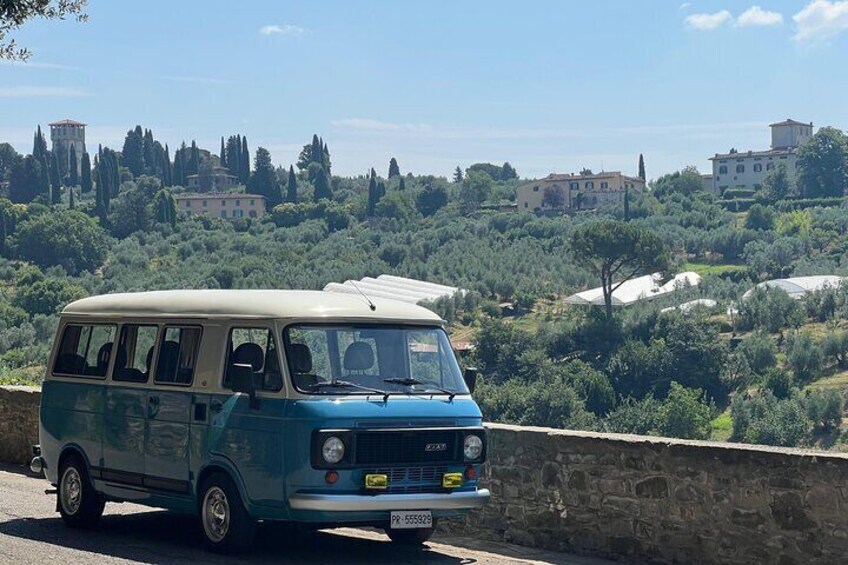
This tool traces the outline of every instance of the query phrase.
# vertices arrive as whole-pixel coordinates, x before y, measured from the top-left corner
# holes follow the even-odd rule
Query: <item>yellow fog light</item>
[[[443,475],[442,482],[442,486],[445,488],[457,488],[462,486],[463,481],[463,477],[462,473],[447,473]]]
[[[384,474],[365,474],[365,488],[368,489],[383,490],[388,488],[388,476]]]

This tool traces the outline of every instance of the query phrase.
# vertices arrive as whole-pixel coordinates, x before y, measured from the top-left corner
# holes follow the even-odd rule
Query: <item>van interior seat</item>
[[[156,380],[159,382],[167,383],[184,382],[177,379],[177,367],[179,362],[180,346],[178,342],[170,340],[162,342],[160,350],[156,375]]]
[[[264,363],[264,355],[261,346],[251,342],[247,342],[238,346],[233,353],[232,358],[232,365],[241,364],[246,364],[251,366],[253,372],[257,372],[261,371]]]
[[[302,389],[307,389],[311,386],[317,383],[319,379],[317,375],[312,374],[313,367],[313,363],[311,351],[307,345],[299,343],[295,343],[289,345],[288,352],[289,362],[292,372],[292,378],[297,388]]]
[[[282,377],[277,351],[275,347],[270,347],[265,355],[264,370],[264,379],[263,388],[267,390],[272,390],[274,391],[282,389]]]
[[[107,371],[113,345],[111,341],[103,344],[98,351],[96,359],[96,365],[92,367],[86,367],[85,374],[93,376],[105,376]]]
[[[369,343],[361,341],[357,341],[350,344],[345,351],[343,363],[344,370],[351,373],[356,372],[363,372],[373,367],[374,363],[374,355],[372,347]]]
[[[83,356],[73,353],[65,353],[60,355],[59,355],[55,364],[54,372],[60,374],[65,374],[78,375],[86,373],[86,362]]]
[[[128,358],[126,348],[120,345],[116,353],[115,364],[113,373],[114,375],[114,380],[129,382],[144,382],[147,380],[145,374],[141,371],[135,368],[126,366]]]

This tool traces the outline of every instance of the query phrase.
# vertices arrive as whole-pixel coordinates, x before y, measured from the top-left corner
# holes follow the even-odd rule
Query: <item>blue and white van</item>
[[[96,524],[107,501],[126,501],[198,514],[208,547],[219,552],[249,548],[257,521],[290,521],[320,526],[365,525],[384,528],[394,542],[418,545],[430,537],[437,519],[461,515],[486,503],[490,493],[477,484],[487,445],[480,411],[470,395],[476,377],[472,369],[462,375],[440,319],[429,310],[395,301],[311,291],[243,290],[187,290],[103,295],[75,301],[63,310],[42,391],[40,438],[31,467],[57,487],[57,509],[68,526],[83,527]]]

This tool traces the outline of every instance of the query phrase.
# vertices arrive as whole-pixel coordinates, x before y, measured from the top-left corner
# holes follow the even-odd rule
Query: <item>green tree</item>
[[[466,176],[460,188],[459,195],[460,206],[465,214],[475,210],[489,197],[492,187],[492,177],[485,173],[469,168]]]
[[[249,188],[252,193],[259,194],[265,196],[267,205],[269,210],[282,202],[282,197],[280,189],[279,182],[276,172],[271,160],[271,156],[267,149],[260,147],[256,150],[254,166],[254,171],[250,179]]]
[[[501,167],[501,171],[500,180],[507,181],[518,178],[516,170],[511,166],[509,162],[505,162]]]
[[[220,164],[222,167],[227,168],[226,151],[224,138],[222,135],[221,139],[220,152]]]
[[[139,176],[145,173],[143,130],[139,124],[134,129],[130,129],[126,134],[122,150],[122,160],[124,165],[130,172],[134,176]]]
[[[710,405],[702,401],[703,391],[695,389],[688,389],[676,382],[672,382],[669,393],[659,409],[658,418],[658,431],[662,436],[686,439],[708,439],[711,432],[711,409]]]
[[[543,206],[553,210],[557,210],[561,209],[565,206],[566,200],[565,192],[562,187],[558,186],[549,187],[545,187],[542,200]]]
[[[0,59],[25,61],[32,55],[28,49],[18,47],[14,39],[7,38],[9,33],[16,30],[28,21],[38,18],[49,20],[62,20],[72,16],[77,22],[83,22],[87,20],[87,14],[83,11],[88,0],[45,0],[33,1],[9,0],[0,3]]]
[[[68,182],[69,186],[76,186],[80,183],[79,176],[79,162],[74,145],[71,145],[70,149],[69,158],[70,163],[69,165]]]
[[[43,170],[43,163],[32,155],[28,155],[13,165],[10,175],[9,186],[9,197],[12,202],[25,204],[30,202],[43,193],[43,186],[41,186],[43,179],[48,177]]]
[[[453,177],[453,182],[458,184],[462,182],[464,177],[462,169],[458,166],[457,166],[454,172]]]
[[[390,160],[388,172],[388,178],[390,179],[397,176],[400,176],[400,172],[397,160],[393,156]]]
[[[81,170],[80,181],[81,191],[84,195],[90,193],[93,187],[91,172],[91,166],[89,154],[85,152],[82,157],[81,164]]]
[[[400,221],[406,221],[414,215],[414,208],[409,198],[405,193],[398,191],[393,191],[382,197],[375,207],[375,215],[384,218],[394,218]]]
[[[18,154],[10,143],[0,143],[0,181],[7,180],[8,176],[11,172],[13,166],[19,163],[24,158],[19,154]]]
[[[766,231],[772,230],[774,226],[776,214],[773,208],[758,203],[751,206],[747,214],[745,221],[745,227],[748,229]]]
[[[332,200],[333,196],[332,188],[331,186],[329,177],[324,168],[316,163],[317,167],[317,171],[313,183],[314,191],[313,198],[316,203],[323,199]]]
[[[69,273],[75,275],[83,271],[92,271],[101,265],[105,259],[107,248],[107,238],[105,233],[93,219],[78,211],[57,211],[41,214],[22,222],[11,239],[11,247],[18,258],[29,261],[43,267],[57,265],[61,266]]]
[[[427,182],[417,194],[415,198],[416,209],[425,217],[431,216],[446,205],[448,201],[448,195],[447,188],[436,182]]]
[[[662,176],[652,183],[651,189],[654,195],[662,201],[666,199],[673,194],[681,194],[687,196],[691,196],[704,190],[703,180],[697,168],[690,166],[676,172]]]
[[[53,152],[52,155],[50,170],[50,183],[49,200],[51,204],[58,204],[61,200],[61,175],[59,167],[59,159],[57,153]]]
[[[757,330],[739,344],[738,350],[744,357],[750,369],[759,375],[765,374],[767,371],[775,366],[777,362],[777,349],[768,334],[761,330]]]
[[[246,136],[242,136],[241,160],[240,183],[247,186],[250,176],[250,158]]]
[[[176,224],[177,210],[176,202],[170,191],[163,189],[156,194],[155,201],[154,218],[155,222],[166,224],[173,226]]]
[[[844,195],[846,184],[848,180],[848,137],[840,130],[829,127],[823,127],[807,142],[798,149],[797,156],[798,182],[802,196],[808,198],[831,197],[840,197]]]
[[[133,189],[122,192],[112,203],[109,215],[109,223],[113,236],[120,238],[124,238],[136,232],[149,230],[152,224],[153,216],[150,204],[150,197],[143,190]]]
[[[820,346],[813,337],[805,333],[796,333],[791,336],[788,344],[787,361],[793,371],[796,381],[800,383],[805,383],[809,382],[818,376],[821,369],[822,359],[822,352]]]
[[[288,174],[288,178],[286,188],[286,202],[297,203],[298,198],[298,194],[297,179],[294,171],[294,167],[290,165]]]
[[[766,202],[771,203],[786,199],[792,196],[794,192],[793,180],[790,175],[786,164],[781,162],[772,170],[767,174],[763,182],[763,187],[758,196]]]
[[[641,275],[669,269],[670,260],[667,248],[657,236],[646,230],[628,223],[611,220],[603,220],[586,224],[577,229],[571,239],[571,249],[575,262],[595,275],[601,282],[607,319],[612,319],[612,293],[628,280]]]
[[[642,181],[646,181],[646,175],[645,164],[643,154],[640,153],[639,157],[638,168],[638,176]]]

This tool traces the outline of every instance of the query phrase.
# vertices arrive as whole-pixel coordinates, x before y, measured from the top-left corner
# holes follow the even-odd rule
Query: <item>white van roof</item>
[[[388,299],[375,297],[370,300],[377,307],[372,311],[367,300],[363,296],[316,291],[292,290],[228,290],[208,289],[204,290],[173,290],[99,295],[78,300],[66,306],[61,314],[87,316],[239,318],[337,319],[342,320],[423,322],[439,324],[443,322],[439,316],[423,307]]]

